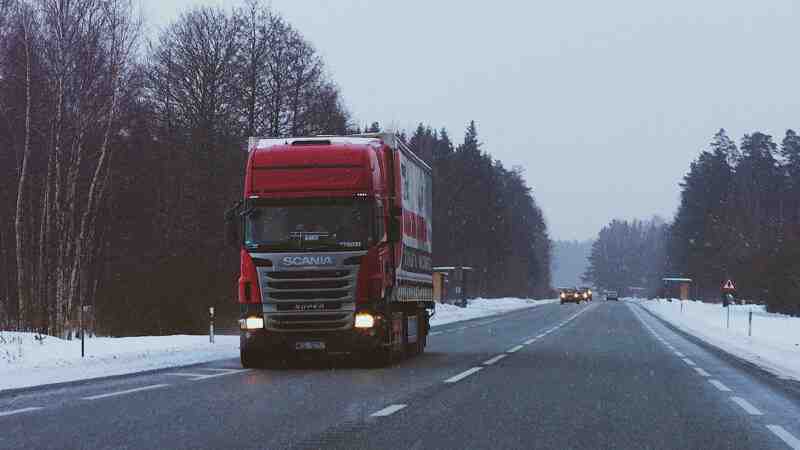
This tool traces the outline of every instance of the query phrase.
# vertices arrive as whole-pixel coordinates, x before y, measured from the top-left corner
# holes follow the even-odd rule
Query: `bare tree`
[[[27,181],[29,174],[31,154],[31,120],[32,112],[31,77],[34,42],[35,38],[34,33],[35,22],[32,11],[25,4],[18,4],[18,14],[24,54],[25,80],[25,106],[24,129],[24,140],[21,165],[18,180],[15,220],[17,281],[18,298],[17,315],[18,323],[22,326],[28,322],[29,309],[31,298],[30,274],[27,253],[26,214],[27,208],[25,195],[27,187]]]

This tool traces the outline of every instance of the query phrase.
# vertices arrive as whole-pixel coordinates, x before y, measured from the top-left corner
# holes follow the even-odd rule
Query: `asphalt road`
[[[775,378],[679,334],[634,304],[596,301],[588,305],[546,305],[515,313],[435,328],[426,354],[383,369],[363,368],[346,360],[321,361],[279,370],[241,370],[237,360],[0,396],[0,449],[112,449],[286,448],[463,449],[467,448],[630,449],[800,449],[800,397],[794,384]]]

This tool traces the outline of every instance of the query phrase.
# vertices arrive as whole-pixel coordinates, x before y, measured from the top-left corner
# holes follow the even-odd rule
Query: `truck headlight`
[[[240,319],[240,327],[245,330],[264,329],[264,320],[262,317],[258,317],[252,316],[254,317],[248,317],[244,319]]]
[[[367,313],[357,313],[355,317],[355,328],[372,328],[375,322],[374,318],[371,314]]]
[[[565,298],[566,295],[564,295],[566,294],[562,292],[560,295],[561,298]]]

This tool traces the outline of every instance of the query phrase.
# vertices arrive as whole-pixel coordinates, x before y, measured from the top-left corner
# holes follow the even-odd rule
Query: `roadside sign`
[[[722,287],[722,291],[726,292],[735,291],[736,289],[734,284],[732,280],[728,279],[723,285]]]

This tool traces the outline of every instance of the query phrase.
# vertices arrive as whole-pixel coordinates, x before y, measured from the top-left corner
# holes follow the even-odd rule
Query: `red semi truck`
[[[384,365],[399,357],[421,353],[425,348],[431,315],[434,311],[431,258],[432,242],[432,184],[430,167],[407,148],[394,134],[381,133],[347,136],[322,136],[273,139],[250,138],[243,200],[229,217],[235,219],[241,263],[237,294],[241,310],[241,362],[244,367],[260,366],[270,361],[288,359],[297,354],[354,353],[369,357],[372,362]]]

